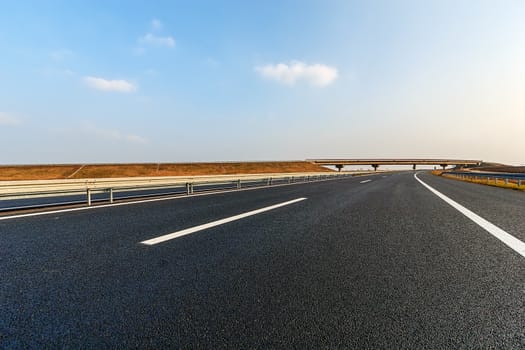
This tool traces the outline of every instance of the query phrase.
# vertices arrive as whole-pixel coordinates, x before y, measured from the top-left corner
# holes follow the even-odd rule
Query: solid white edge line
[[[362,184],[367,183],[373,181],[370,179],[365,180],[360,182]]]
[[[457,210],[474,222],[522,256],[525,257],[525,243],[490,222],[446,196],[430,186],[417,177],[417,174],[414,174],[415,179],[418,181],[429,190]]]
[[[240,214],[226,218],[214,221],[209,223],[196,226],[172,233],[164,235],[151,239],[139,242],[146,245],[153,245],[167,241],[179,237],[224,224],[268,211],[281,207],[299,202],[308,199],[303,197],[274,205],[251,211]]]

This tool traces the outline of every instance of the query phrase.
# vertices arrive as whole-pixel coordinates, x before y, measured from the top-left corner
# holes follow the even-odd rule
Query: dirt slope
[[[156,176],[181,176],[204,175],[248,174],[263,173],[298,172],[328,172],[332,170],[307,162],[299,161],[291,162],[234,162],[212,163],[155,163],[133,164],[91,164],[83,165],[79,164],[73,165],[31,165],[9,166],[0,166],[0,181],[9,180],[40,180],[72,178],[76,179],[85,178],[102,178]]]

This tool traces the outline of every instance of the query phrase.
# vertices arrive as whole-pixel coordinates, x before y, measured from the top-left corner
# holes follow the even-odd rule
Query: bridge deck
[[[478,165],[483,162],[480,160],[437,159],[309,159],[306,161],[321,165],[415,165]]]

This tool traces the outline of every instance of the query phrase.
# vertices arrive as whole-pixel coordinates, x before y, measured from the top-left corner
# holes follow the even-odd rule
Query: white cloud
[[[218,67],[220,65],[220,61],[217,60],[213,58],[209,57],[203,62],[208,66],[211,67]]]
[[[176,42],[173,36],[169,35],[161,35],[160,33],[163,27],[163,23],[159,19],[153,18],[150,23],[150,31],[137,39],[138,46],[133,49],[133,53],[138,56],[145,54],[146,50],[145,46],[156,47],[166,47],[171,48],[175,47]]]
[[[65,59],[71,58],[74,54],[71,50],[67,49],[60,49],[52,52],[49,55],[53,61],[57,62],[61,62],[67,60]]]
[[[147,141],[146,139],[142,137],[137,135],[130,134],[128,135],[124,135],[125,139],[130,142],[134,143],[138,143],[143,144],[147,143]]]
[[[150,68],[145,70],[141,73],[145,76],[150,77],[156,77],[160,74],[159,73],[157,70]]]
[[[145,48],[141,47],[134,47],[132,51],[134,55],[139,56],[141,56],[145,54]]]
[[[157,19],[153,19],[151,22],[151,26],[153,30],[158,30],[162,29],[162,23],[161,21]]]
[[[20,124],[21,122],[19,119],[13,116],[6,113],[0,112],[0,125],[7,126],[15,126]]]
[[[48,66],[39,71],[39,73],[43,76],[47,78],[71,78],[77,76],[77,73],[74,71],[66,68],[66,69],[49,66]]]
[[[125,141],[130,143],[141,144],[145,144],[149,141],[145,138],[134,134],[129,134],[123,133],[117,130],[103,129],[97,127],[90,123],[85,123],[82,127],[83,133],[95,137],[112,141]]]
[[[255,69],[259,74],[265,78],[274,80],[289,85],[293,85],[298,81],[305,81],[314,86],[323,87],[332,83],[338,78],[338,72],[336,68],[322,64],[313,64],[309,65],[299,61],[293,61],[288,64],[284,63],[280,63],[275,65],[271,64],[257,67]]]
[[[137,89],[136,85],[128,81],[124,80],[109,80],[97,77],[88,76],[83,78],[87,85],[95,89],[105,91],[128,92],[132,92]]]
[[[147,33],[147,34],[143,36],[138,39],[139,44],[146,45],[161,47],[165,46],[166,47],[174,47],[175,45],[175,40],[173,37],[169,36],[158,36],[151,33]]]

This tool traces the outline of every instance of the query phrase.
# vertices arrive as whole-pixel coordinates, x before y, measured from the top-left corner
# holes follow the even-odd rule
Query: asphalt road
[[[134,204],[0,220],[0,348],[240,348],[359,348],[384,349],[486,348],[525,349],[525,258],[420,184],[410,172],[385,176],[381,175]],[[525,242],[525,193],[461,182],[420,174],[419,179],[519,239]],[[300,198],[305,199],[149,246],[139,242]]]

